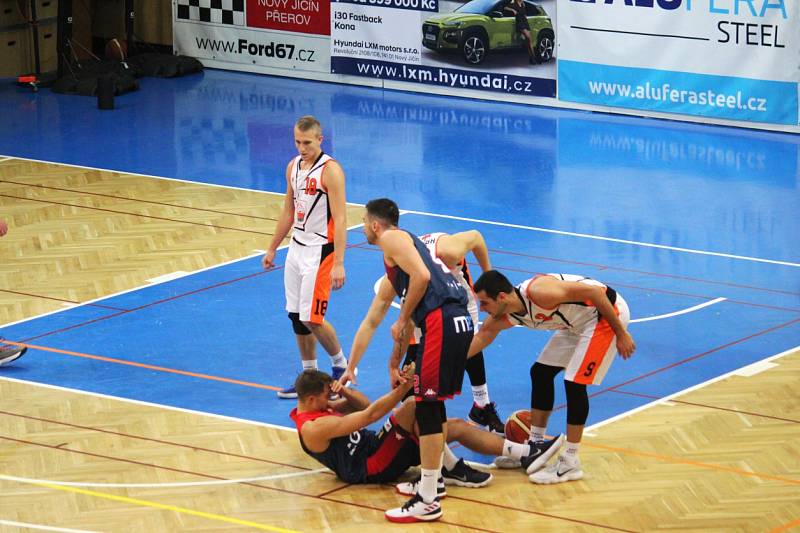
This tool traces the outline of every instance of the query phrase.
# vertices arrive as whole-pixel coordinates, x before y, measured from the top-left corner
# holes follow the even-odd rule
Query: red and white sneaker
[[[410,523],[422,521],[432,521],[441,517],[443,513],[438,497],[432,503],[425,503],[420,495],[416,494],[407,502],[401,507],[389,510],[385,512],[386,519],[392,522],[399,523]]]
[[[400,494],[408,496],[413,496],[418,493],[420,479],[418,476],[415,480],[407,482],[402,482],[395,485],[396,491]],[[446,497],[446,488],[444,478],[440,476],[437,483],[437,498],[442,499]]]

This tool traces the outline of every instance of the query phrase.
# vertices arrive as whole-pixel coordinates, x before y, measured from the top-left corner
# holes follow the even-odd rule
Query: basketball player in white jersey
[[[472,287],[472,279],[466,260],[466,255],[471,252],[484,272],[492,269],[486,244],[481,233],[475,229],[454,234],[430,233],[419,237],[437,263],[454,277],[465,289],[468,295],[468,310],[476,327],[478,323],[478,306]],[[376,329],[383,320],[395,297],[395,292],[385,275],[380,283],[372,303],[358,330],[351,347],[348,368],[339,380],[343,385],[350,381],[355,382],[354,372],[369,344]],[[483,354],[479,353],[467,361],[466,369],[472,388],[474,402],[468,417],[474,422],[498,434],[504,434],[504,426],[489,395]],[[409,346],[409,353],[403,366],[410,363],[414,358],[417,345],[413,344]]]
[[[562,274],[538,275],[514,287],[505,276],[496,271],[487,271],[477,280],[474,286],[481,310],[491,314],[470,345],[470,354],[476,354],[490,344],[500,331],[518,325],[533,329],[556,330],[531,368],[531,453],[520,460],[532,482],[541,484],[558,483],[583,478],[583,472],[577,455],[589,409],[586,385],[600,385],[617,352],[626,360],[635,352],[635,342],[626,329],[631,315],[626,302],[614,289],[587,277]],[[554,378],[562,369],[567,399],[567,430],[565,451],[552,466],[542,468],[563,445],[564,435],[545,441],[544,436],[554,401]],[[508,466],[508,461],[496,461],[497,466]]]
[[[289,162],[286,169],[287,188],[282,211],[277,223],[272,241],[262,261],[264,269],[274,268],[276,251],[288,233],[292,231],[284,272],[286,307],[297,341],[304,369],[317,369],[316,342],[320,342],[331,358],[333,375],[336,380],[348,365],[334,328],[324,318],[328,305],[330,289],[338,290],[345,282],[344,256],[346,245],[345,177],[341,166],[322,150],[322,127],[313,116],[304,116],[297,121],[294,128],[294,139],[299,155]],[[289,399],[297,397],[294,385],[277,392],[280,398]]]

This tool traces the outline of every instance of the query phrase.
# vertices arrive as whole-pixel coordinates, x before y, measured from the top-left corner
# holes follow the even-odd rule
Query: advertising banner
[[[455,89],[473,89],[545,97],[555,97],[555,0],[542,0],[537,3],[526,0],[485,0],[457,1],[435,0],[334,0],[331,6],[331,73],[344,74],[440,86]]]
[[[330,73],[330,0],[176,0],[173,25],[174,45],[176,53],[231,64],[233,69],[237,65],[247,64],[250,70],[266,67],[326,73]]]
[[[561,100],[743,121],[791,125],[800,123],[798,104],[798,83],[800,79],[800,0],[569,0],[561,3],[559,13],[559,51],[558,92]]]

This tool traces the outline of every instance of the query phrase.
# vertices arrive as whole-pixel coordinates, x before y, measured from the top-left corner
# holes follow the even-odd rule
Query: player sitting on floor
[[[381,483],[395,480],[411,467],[420,465],[419,446],[415,425],[415,402],[413,397],[407,398],[388,419],[378,433],[364,428],[388,414],[406,394],[413,384],[414,365],[404,367],[405,382],[372,403],[357,390],[343,387],[329,375],[319,370],[306,370],[299,375],[295,383],[298,395],[297,406],[290,415],[297,427],[301,445],[304,451],[335,472],[340,479],[349,483]],[[505,455],[518,459],[530,453],[527,445],[510,442],[495,434],[472,426],[462,419],[447,419],[447,442],[456,441],[477,452],[488,455]],[[458,458],[445,446],[442,470],[438,485],[438,497],[445,496],[445,483],[468,487],[480,487],[488,484],[492,478],[491,474],[474,469]],[[419,480],[398,484],[397,489],[401,494],[414,495]],[[339,400],[330,400],[331,393],[340,395]]]

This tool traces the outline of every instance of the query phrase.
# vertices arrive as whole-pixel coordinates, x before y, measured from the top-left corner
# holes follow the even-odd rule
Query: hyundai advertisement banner
[[[555,51],[556,0],[482,0],[460,1],[434,0],[333,0],[331,6],[331,29],[330,52],[332,73],[359,76],[440,86],[455,89],[472,89],[542,97],[554,97],[556,84]]]
[[[175,52],[211,62],[213,66],[237,70],[247,66],[246,70],[257,71],[263,67],[322,73],[330,73],[330,0],[174,0],[173,39]]]
[[[798,87],[800,80],[800,0],[562,0],[559,10],[558,87],[560,100],[742,121],[789,125],[799,125]]]

